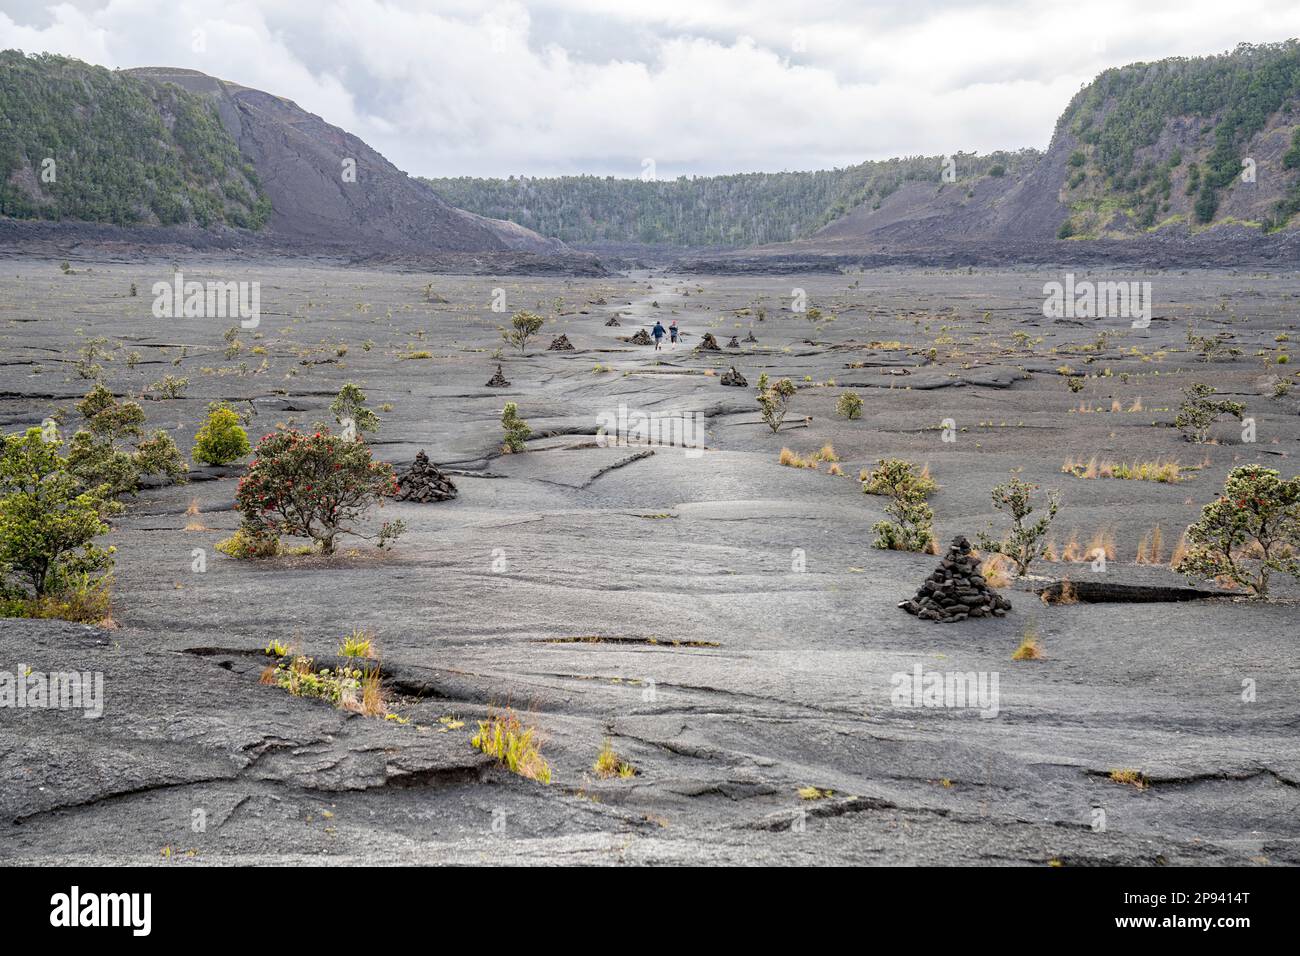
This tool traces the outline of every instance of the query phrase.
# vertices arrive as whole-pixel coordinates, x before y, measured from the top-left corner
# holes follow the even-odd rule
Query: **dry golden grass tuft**
[[[1020,661],[1041,660],[1045,658],[1039,635],[1031,624],[1025,629],[1019,645],[1010,658],[1014,661]]]
[[[980,575],[984,578],[989,587],[1000,589],[1009,587],[1013,580],[1012,570],[1014,563],[1008,556],[998,553],[994,553],[989,555],[981,565],[979,571]]]
[[[1110,772],[1108,776],[1112,782],[1133,786],[1139,790],[1146,790],[1150,783],[1141,771],[1134,769],[1117,769]]]
[[[1040,596],[1043,603],[1050,605],[1072,605],[1078,603],[1078,598],[1073,585],[1067,577],[1059,581],[1059,587],[1044,589]]]

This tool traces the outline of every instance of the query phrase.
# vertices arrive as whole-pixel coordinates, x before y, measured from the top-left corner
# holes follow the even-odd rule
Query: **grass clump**
[[[343,638],[337,651],[340,657],[372,659],[376,656],[373,633],[357,628]]]
[[[551,783],[551,768],[540,752],[536,728],[531,726],[526,727],[512,710],[508,709],[502,712],[489,712],[487,719],[479,721],[479,730],[471,739],[472,746],[484,753],[494,757],[500,765],[512,772],[544,784]]]
[[[626,779],[634,777],[637,771],[633,765],[619,757],[613,749],[612,742],[609,738],[606,738],[593,766],[593,771],[600,777],[604,779],[616,777]]]
[[[1175,460],[1162,460],[1136,461],[1129,463],[1098,459],[1094,456],[1086,462],[1080,459],[1069,459],[1061,466],[1061,471],[1081,479],[1091,480],[1101,478],[1153,481],[1160,483],[1176,483],[1190,479],[1183,473],[1187,468]]]
[[[1133,786],[1139,790],[1146,790],[1150,783],[1141,771],[1134,769],[1117,769],[1111,771],[1108,776],[1111,781],[1116,783]]]
[[[1031,625],[1023,633],[1020,644],[1010,657],[1014,662],[1044,659],[1045,655],[1042,648],[1040,636]]]

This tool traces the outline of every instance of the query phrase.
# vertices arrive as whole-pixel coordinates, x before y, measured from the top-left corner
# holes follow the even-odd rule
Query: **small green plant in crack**
[[[531,726],[525,727],[517,715],[511,710],[490,711],[486,719],[479,722],[478,732],[471,738],[471,745],[482,752],[495,758],[499,764],[511,772],[544,784],[551,783],[551,768],[541,753],[536,728]]]
[[[626,779],[634,777],[637,772],[634,766],[619,756],[614,750],[610,739],[606,738],[593,766],[593,771],[600,777],[604,779],[616,777]]]

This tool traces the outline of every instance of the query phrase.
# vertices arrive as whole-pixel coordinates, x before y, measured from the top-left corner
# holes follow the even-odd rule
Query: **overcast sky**
[[[637,176],[650,158],[659,177],[741,171],[829,168],[872,158],[1047,146],[1056,117],[1079,87],[1108,66],[1169,56],[1222,52],[1242,41],[1265,42],[1300,36],[1300,1],[1171,0],[1014,0],[1010,2],[831,0],[533,0],[527,2],[378,0],[64,0],[0,0],[0,47],[63,53],[109,67],[186,66],[283,96],[361,137],[412,175],[481,175],[590,173]]]

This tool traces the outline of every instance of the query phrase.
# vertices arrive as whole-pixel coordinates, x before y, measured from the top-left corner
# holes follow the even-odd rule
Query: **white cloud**
[[[1300,34],[1300,12],[1292,0],[1259,0],[1248,17],[1224,17],[1219,0],[1018,2],[996,6],[969,0],[919,0],[907,5],[840,0],[738,4],[721,0],[540,0],[489,5],[464,0],[315,0],[311,2],[215,0],[84,0],[0,13],[0,46],[64,53],[111,67],[162,65],[189,67],[284,96],[364,138],[405,170],[429,175],[587,172],[637,175],[643,158],[654,157],[660,175],[827,167],[887,156],[1045,145],[1060,111],[1077,88],[1106,66],[1172,55],[1193,55]]]

